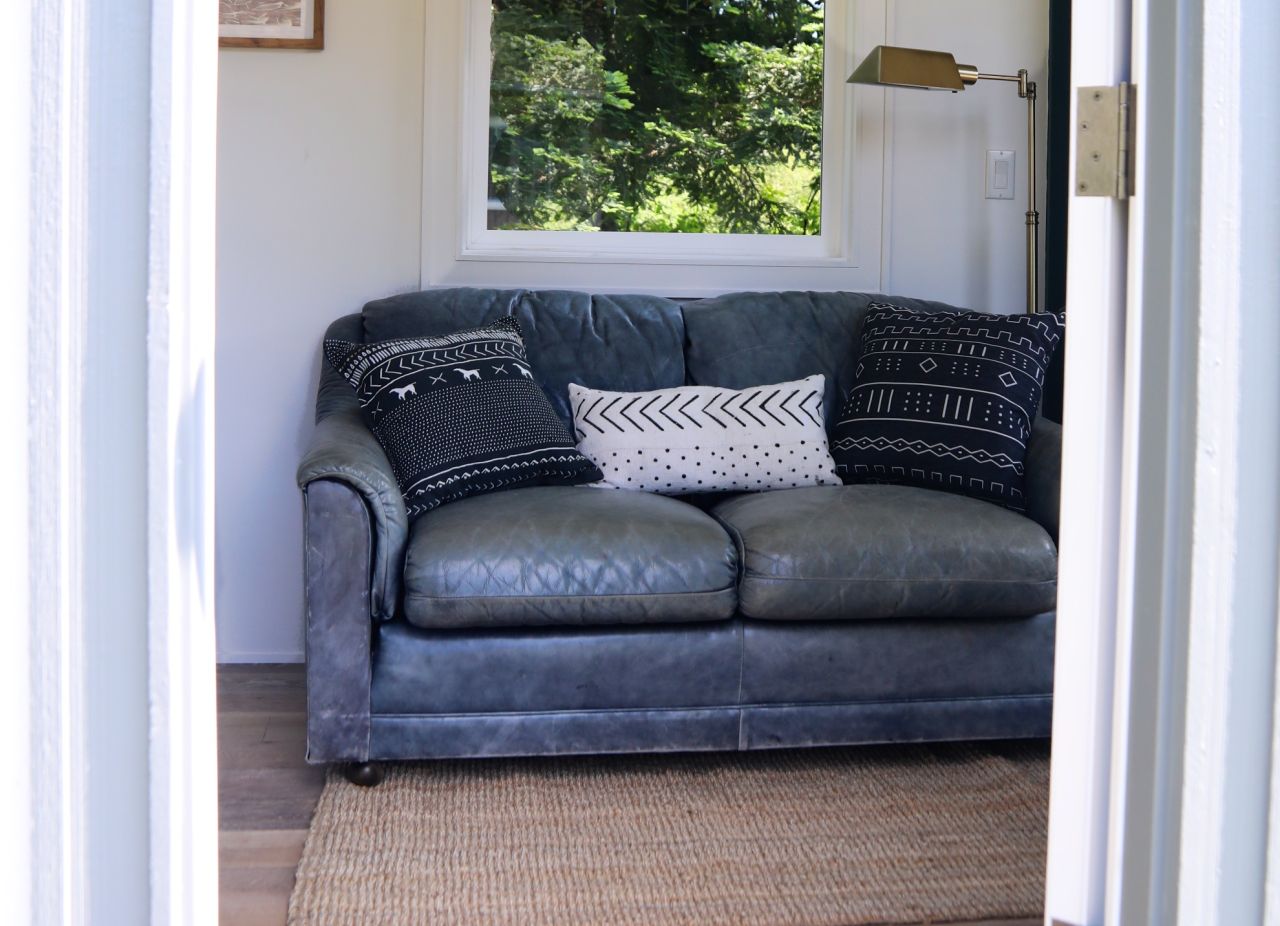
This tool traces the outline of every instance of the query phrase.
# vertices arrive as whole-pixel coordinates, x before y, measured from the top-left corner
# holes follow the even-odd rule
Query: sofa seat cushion
[[[733,541],[713,517],[681,501],[651,494],[585,487],[543,486],[470,497],[426,513],[413,524],[406,557],[404,610],[407,621],[426,629],[670,623],[729,619],[736,609],[737,550]]]
[[[1053,610],[1056,598],[1056,548],[1044,529],[1029,518],[990,503],[936,490],[894,485],[857,485],[838,487],[808,487],[733,497],[710,509],[735,536],[741,556],[740,611],[745,617],[769,620],[830,620],[908,617],[1023,617]]]

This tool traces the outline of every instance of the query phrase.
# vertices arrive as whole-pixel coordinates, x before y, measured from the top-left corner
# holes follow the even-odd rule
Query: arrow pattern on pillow
[[[360,384],[361,388],[374,393],[390,384],[417,373],[479,360],[498,359],[517,359],[523,356],[518,345],[503,341],[490,341],[444,349],[424,350],[392,356],[368,370]]]
[[[643,433],[657,431],[699,429],[730,429],[806,423],[822,426],[822,393],[818,390],[763,388],[751,391],[719,391],[708,396],[702,395],[673,394],[629,396],[616,394],[582,398],[573,412],[578,428],[589,427],[600,433]]]

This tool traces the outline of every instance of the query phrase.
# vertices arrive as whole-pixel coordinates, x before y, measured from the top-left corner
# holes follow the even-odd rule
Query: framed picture
[[[223,47],[251,47],[317,49],[323,49],[323,12],[324,0],[219,0],[219,45]]]

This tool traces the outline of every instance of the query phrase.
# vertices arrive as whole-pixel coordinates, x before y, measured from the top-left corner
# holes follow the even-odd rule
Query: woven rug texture
[[[646,924],[839,924],[917,923],[1039,916],[1043,908],[1048,792],[1048,747],[1043,742],[839,748],[770,752],[450,761],[388,766],[386,781],[372,789],[356,787],[331,771],[307,837],[288,910],[292,926],[347,924]]]

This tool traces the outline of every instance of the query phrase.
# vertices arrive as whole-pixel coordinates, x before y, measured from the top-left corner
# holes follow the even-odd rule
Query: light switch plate
[[[990,199],[1014,199],[1014,194],[1016,153],[1012,150],[988,150],[986,154],[986,187],[985,198]]]

